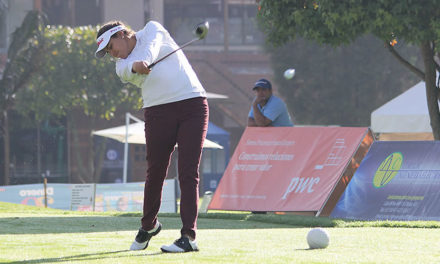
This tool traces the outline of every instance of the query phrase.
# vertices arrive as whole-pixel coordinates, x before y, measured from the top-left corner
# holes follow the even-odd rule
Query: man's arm
[[[255,121],[252,117],[248,117],[248,119],[247,126],[250,127],[256,127],[257,125]]]
[[[259,109],[256,102],[253,103],[253,109],[254,119],[255,126],[262,127],[270,126],[272,122],[273,121],[263,115]],[[248,127],[249,125],[249,119],[248,121]]]

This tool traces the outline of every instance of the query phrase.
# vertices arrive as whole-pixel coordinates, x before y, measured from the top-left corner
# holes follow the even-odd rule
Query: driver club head
[[[208,20],[197,25],[194,31],[194,35],[200,39],[204,39],[206,36],[208,32],[209,28],[209,24]]]

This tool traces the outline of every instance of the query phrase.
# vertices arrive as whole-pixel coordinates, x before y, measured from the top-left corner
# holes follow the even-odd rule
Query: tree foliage
[[[417,82],[417,78],[409,72],[384,49],[381,41],[371,35],[367,35],[358,39],[351,44],[335,48],[328,45],[319,45],[315,42],[299,38],[294,41],[290,41],[278,48],[270,48],[272,64],[275,72],[274,80],[278,85],[278,89],[294,117],[296,124],[308,124],[354,126],[369,126],[371,112]],[[399,47],[399,51],[408,56],[412,61],[420,63],[419,55],[413,47]],[[283,77],[283,71],[293,67],[296,71],[295,79],[287,80]]]
[[[93,139],[89,137],[87,144],[80,135],[79,129],[91,131],[96,129],[96,122],[102,119],[110,120],[121,105],[129,105],[128,109],[139,109],[141,105],[140,89],[132,85],[123,85],[115,73],[115,63],[109,59],[95,59],[94,54],[96,47],[96,33],[99,28],[92,26],[72,27],[54,26],[47,26],[43,35],[46,40],[42,57],[42,62],[38,70],[33,74],[31,83],[17,95],[17,102],[16,109],[24,116],[30,116],[35,120],[37,128],[39,123],[51,117],[67,117],[67,124],[71,147],[72,156],[79,170],[74,177],[83,182],[94,182],[96,178],[93,160]],[[75,114],[78,110],[83,112],[88,118],[87,122],[78,123]],[[82,144],[88,145],[88,155],[81,154],[85,150],[78,146]]]
[[[20,94],[20,98],[24,103],[19,106],[21,113],[32,112],[36,114],[37,119],[43,119],[50,115],[65,115],[70,111],[77,108],[82,109],[87,116],[108,119],[112,118],[117,107],[125,102],[133,103],[134,107],[138,107],[140,102],[140,93],[138,88],[130,85],[123,85],[115,73],[114,62],[107,59],[95,59],[94,54],[96,46],[96,36],[97,28],[90,26],[76,27],[76,28],[57,26],[48,26],[45,31],[45,36],[47,43],[44,49],[44,56],[43,61],[33,78],[32,84]]]
[[[26,16],[21,26],[16,29],[13,33],[8,53],[8,57],[2,77],[0,81],[0,135],[3,140],[4,168],[3,179],[0,179],[6,186],[9,182],[10,146],[9,142],[10,138],[9,133],[9,124],[8,111],[12,108],[15,101],[16,94],[28,84],[33,73],[36,69],[41,59],[42,49],[44,45],[44,39],[43,32],[45,24],[44,18],[38,11],[31,11]]]
[[[17,92],[28,84],[33,72],[36,70],[41,59],[42,50],[44,45],[44,39],[43,32],[45,25],[44,19],[41,14],[35,11],[31,11],[25,18],[21,26],[14,31],[8,52],[8,57],[2,77],[0,81],[0,107],[2,111],[9,110],[13,103]]]
[[[260,5],[260,11],[258,15],[259,24],[267,36],[268,42],[276,46],[280,46],[285,43],[300,37],[322,44],[328,44],[336,47],[345,44],[352,43],[360,37],[366,34],[371,34],[382,40],[385,45],[394,57],[426,83],[427,99],[432,128],[435,139],[440,140],[440,116],[438,104],[439,88],[435,86],[436,70],[440,69],[435,59],[438,55],[437,43],[440,38],[440,0],[422,1],[410,0],[406,1],[394,0],[287,0],[280,1],[273,0],[261,0]],[[400,54],[394,47],[395,42],[403,42],[417,46],[423,59],[423,69],[416,66]]]

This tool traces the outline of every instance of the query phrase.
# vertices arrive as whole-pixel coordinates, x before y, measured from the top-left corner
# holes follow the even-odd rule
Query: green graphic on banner
[[[391,154],[380,164],[380,165],[375,174],[373,180],[373,186],[376,188],[381,188],[388,184],[396,175],[399,171],[402,165],[403,160],[403,156],[401,152],[395,152]]]
[[[410,221],[414,220],[433,221],[440,221],[440,164],[439,160],[440,154],[440,141],[379,141],[372,144],[367,154],[349,183],[331,214],[331,218],[340,218],[360,220],[385,220]]]

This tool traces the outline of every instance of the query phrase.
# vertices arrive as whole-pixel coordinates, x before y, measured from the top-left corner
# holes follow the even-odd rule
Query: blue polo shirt
[[[293,126],[293,122],[292,122],[286,106],[284,102],[278,97],[272,95],[269,99],[265,106],[262,107],[258,104],[257,106],[261,112],[264,116],[272,121],[271,126],[280,127]],[[251,107],[248,117],[255,119],[254,118],[253,107]]]

